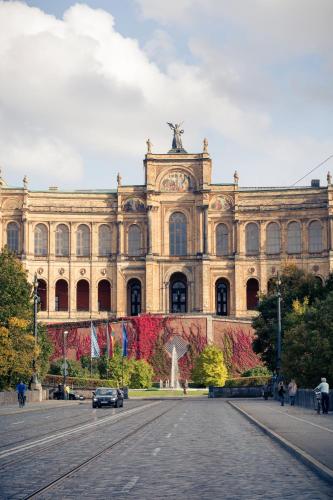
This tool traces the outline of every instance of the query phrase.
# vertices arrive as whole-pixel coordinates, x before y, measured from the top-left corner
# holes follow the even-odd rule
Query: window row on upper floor
[[[302,246],[302,230],[300,222],[292,221],[287,224],[286,248],[282,249],[281,227],[277,222],[270,222],[266,227],[266,254],[278,254],[283,250],[290,254],[298,254],[305,250]],[[186,216],[180,212],[174,212],[169,218],[169,252],[171,256],[187,256],[187,246],[190,236]],[[132,223],[128,228],[127,235],[127,255],[132,256],[139,256],[145,253],[144,242],[141,226]],[[324,249],[323,238],[323,226],[319,220],[312,220],[307,228],[308,253],[319,253]],[[218,223],[215,230],[215,255],[224,256],[231,254],[231,236],[229,228],[225,223]],[[55,232],[55,255],[59,257],[68,257],[70,253],[70,230],[66,224],[57,224]],[[89,226],[81,223],[76,229],[76,256],[81,257],[89,257],[91,253],[91,231]],[[49,254],[49,233],[46,225],[41,223],[34,227],[34,255],[43,257]],[[258,224],[251,222],[245,225],[245,251],[247,255],[257,255],[260,250],[260,237]],[[101,224],[98,229],[98,252],[99,256],[107,257],[116,252],[112,248],[112,231],[110,226],[106,224]],[[7,247],[14,252],[19,253],[19,241],[20,227],[15,221],[7,224]]]

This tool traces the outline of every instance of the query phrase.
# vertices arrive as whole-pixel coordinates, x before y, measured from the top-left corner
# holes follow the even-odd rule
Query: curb
[[[231,406],[246,418],[252,423],[256,425],[260,430],[270,437],[291,454],[303,463],[310,468],[318,475],[325,480],[331,484],[333,484],[333,470],[329,468],[298,447],[294,445],[284,438],[275,432],[270,429],[265,425],[244,410],[238,407],[235,403],[228,401],[229,405]]]

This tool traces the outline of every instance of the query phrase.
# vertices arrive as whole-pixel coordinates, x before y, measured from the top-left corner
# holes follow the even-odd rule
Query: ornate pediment
[[[190,176],[184,172],[180,171],[172,171],[167,173],[165,177],[162,179],[161,186],[160,190],[168,192],[185,192],[193,189],[193,185],[192,180]]]
[[[227,211],[232,209],[233,207],[233,203],[232,199],[228,196],[221,195],[215,197],[211,200],[210,207],[211,210],[222,211]]]
[[[124,202],[123,206],[123,210],[126,212],[136,212],[141,211],[141,212],[145,210],[145,205],[143,201],[141,199],[137,198],[129,198]]]

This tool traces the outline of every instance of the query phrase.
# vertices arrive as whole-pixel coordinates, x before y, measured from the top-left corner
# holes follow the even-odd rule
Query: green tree
[[[35,340],[29,328],[29,321],[17,318],[9,318],[7,327],[0,327],[0,387],[5,389],[15,385],[21,379],[28,383],[32,373],[32,361],[38,355],[39,349],[35,345]]]
[[[130,377],[130,382],[129,384],[131,388],[149,388],[152,384],[152,380],[154,372],[152,367],[147,361],[143,360],[133,360],[132,369]]]
[[[47,335],[45,326],[38,324],[38,343],[36,347],[33,335],[33,311],[32,286],[27,279],[27,274],[18,258],[5,248],[0,254],[0,319],[1,337],[0,342],[4,348],[0,350],[0,385],[4,387],[15,384],[18,378],[22,377],[28,382],[31,376],[33,360],[36,360],[36,365],[38,372],[41,377],[48,371],[50,355],[52,351],[52,347]]]
[[[217,346],[207,346],[199,356],[196,361],[196,363],[192,373],[192,378],[195,383],[202,384],[207,386],[211,385],[223,387],[227,377],[227,369],[225,365],[222,351]]]
[[[306,297],[310,305],[318,298],[323,298],[327,293],[333,284],[333,280],[330,278],[325,286],[321,286],[316,278],[311,274],[307,273],[293,265],[288,264],[284,267],[280,276],[280,291],[282,300],[281,311],[282,323],[283,327],[282,334],[289,328],[291,319],[289,315],[293,309],[293,305],[296,300],[303,302]],[[273,279],[267,295],[261,295],[258,309],[259,315],[253,320],[252,325],[256,332],[256,336],[253,342],[253,348],[256,353],[261,355],[262,360],[272,372],[276,367],[276,352],[277,326],[277,286],[276,279]]]
[[[5,247],[0,254],[0,324],[6,327],[10,318],[14,317],[22,319],[28,319],[32,317],[32,286],[27,279],[27,273],[23,268],[20,260]]]
[[[307,387],[313,387],[318,384],[321,376],[326,376],[329,380],[333,380],[333,292],[330,290],[326,297],[322,299],[319,298],[312,306],[300,307],[299,303],[295,302],[293,310],[289,315],[288,320],[289,328],[285,331],[282,358],[283,373],[288,378],[295,378],[300,386]]]

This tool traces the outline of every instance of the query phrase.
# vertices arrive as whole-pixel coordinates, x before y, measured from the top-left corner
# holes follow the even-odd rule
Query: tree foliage
[[[0,324],[4,326],[8,326],[9,320],[14,317],[22,319],[30,319],[32,316],[32,305],[31,301],[32,297],[32,287],[27,278],[27,274],[18,258],[5,248],[0,254]]]
[[[288,264],[282,270],[280,277],[280,291],[282,300],[281,307],[281,315],[283,328],[282,335],[289,327],[289,315],[293,309],[293,305],[297,300],[302,303],[306,297],[309,305],[312,305],[316,299],[325,296],[325,291],[329,290],[333,283],[331,277],[328,281],[325,287],[319,284],[318,280],[311,274],[305,272],[294,265]],[[266,295],[261,296],[258,308],[259,315],[253,320],[252,325],[256,332],[256,336],[253,342],[253,348],[256,353],[260,354],[262,359],[269,369],[273,371],[276,367],[276,343],[278,326],[277,319],[277,283],[275,277],[271,283],[271,287]]]
[[[317,383],[321,376],[333,378],[333,275],[329,276],[324,285],[321,285],[315,277],[293,266],[289,265],[282,270],[280,287],[282,302],[281,307],[282,329],[282,374],[288,378],[295,378],[299,385],[310,387]],[[259,306],[259,316],[254,319],[253,323],[257,336],[254,341],[253,345],[256,352],[261,354],[262,358],[270,369],[274,370],[276,366],[277,310],[277,299],[276,292],[273,288],[267,295],[262,297]]]
[[[207,346],[199,356],[197,359],[195,366],[192,373],[192,378],[194,382],[207,386],[211,385],[223,387],[227,377],[227,370],[222,352],[217,346]]]
[[[49,358],[52,348],[43,325],[38,325],[38,343],[36,347],[33,332],[33,312],[32,287],[27,278],[27,274],[18,258],[5,248],[0,254],[0,387],[9,387],[15,385],[20,378],[28,382],[32,376],[33,368],[33,360],[35,360],[38,373],[41,377],[48,371],[49,363]]]

